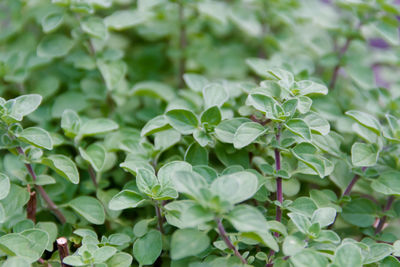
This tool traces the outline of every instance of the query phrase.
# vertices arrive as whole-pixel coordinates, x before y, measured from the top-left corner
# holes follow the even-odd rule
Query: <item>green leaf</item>
[[[26,128],[16,135],[21,140],[32,145],[37,146],[35,147],[51,150],[53,149],[53,143],[50,134],[45,130],[41,128],[37,127],[28,127],[30,128]]]
[[[163,83],[158,82],[154,81],[146,81],[142,82],[136,83],[134,87],[132,88],[131,93],[133,95],[148,96],[153,98],[157,98],[161,99],[165,101],[171,101],[176,98],[176,93],[175,93],[173,88]]]
[[[172,179],[173,184],[175,185],[175,189],[179,192],[186,194],[196,199],[200,199],[202,198],[200,190],[208,186],[207,182],[203,177],[198,174],[194,172],[184,171],[176,171],[173,176]]]
[[[170,128],[172,127],[168,125],[168,122],[165,116],[163,115],[159,115],[148,121],[142,129],[141,132],[141,136],[147,136]]]
[[[317,173],[321,178],[327,175],[326,172],[326,165],[323,159],[316,155],[316,148],[312,145],[308,143],[300,143],[294,148],[292,150],[293,155],[302,162],[306,164],[309,167],[316,171]]]
[[[169,123],[172,127],[178,131],[183,134],[192,134],[197,127],[199,122],[195,114],[192,112],[188,110],[182,109],[174,109],[176,110],[171,110],[166,113],[165,115]]]
[[[358,199],[354,199],[343,207],[342,218],[347,222],[360,227],[367,227],[373,225],[375,221],[376,215],[376,208],[374,204],[371,200],[362,198]]]
[[[240,232],[268,232],[267,227],[267,222],[265,218],[261,212],[256,208],[251,206],[242,204],[237,206],[229,213],[227,218],[234,227]]]
[[[108,246],[104,246],[95,250],[93,254],[94,263],[101,263],[106,261],[114,255],[117,251],[118,250],[114,247]]]
[[[201,123],[203,124],[208,123],[206,124],[211,125],[215,126],[217,125],[221,122],[221,118],[222,118],[220,109],[216,106],[212,106],[204,111],[201,115]]]
[[[125,63],[123,61],[117,60],[119,61],[106,62],[102,60],[97,60],[97,65],[101,73],[106,85],[107,89],[111,91],[112,90],[116,89],[117,87],[123,79],[127,71],[127,67]]]
[[[0,200],[6,198],[10,191],[10,180],[8,176],[2,173],[0,173]]]
[[[334,262],[337,266],[350,267],[361,267],[362,265],[362,256],[360,248],[356,245],[351,243],[346,243],[338,247],[338,248],[335,253]]]
[[[238,172],[221,176],[214,180],[214,181],[211,185],[211,190],[223,200],[227,201],[233,204],[239,203],[244,201],[252,197],[256,192],[258,188],[258,180],[255,174],[251,172],[245,171],[241,171],[243,172]]]
[[[57,173],[67,179],[71,182],[75,184],[79,184],[79,173],[75,164],[72,160],[67,157],[63,155],[55,154],[57,155],[50,155],[49,157],[42,159],[42,163],[48,166],[52,169]]]
[[[254,122],[247,122],[240,125],[235,134],[233,140],[234,147],[237,149],[240,149],[252,143],[259,137],[266,133],[267,129],[258,123]]]
[[[93,168],[96,172],[100,172],[103,168],[106,162],[106,153],[107,153],[103,145],[97,144],[96,143],[88,146],[85,150],[80,147],[79,146],[79,151],[83,159],[85,159]]]
[[[30,266],[30,262],[25,259],[21,257],[8,257],[6,261],[3,263],[2,267],[21,267]]]
[[[377,161],[379,154],[379,152],[376,147],[372,144],[358,143],[354,143],[351,149],[351,157],[353,165],[359,167],[367,167],[375,165]]]
[[[208,209],[204,208],[200,205],[194,201],[190,200],[180,200],[171,202],[164,206],[166,211],[167,211],[165,215],[166,219],[169,224],[179,228],[193,228],[213,220],[215,216],[213,212]]]
[[[31,245],[30,249],[34,250],[37,254],[38,255],[42,255],[49,244],[49,235],[46,231],[39,229],[29,229],[22,231],[20,234],[30,240],[32,245]]]
[[[270,96],[265,95],[261,94],[250,94],[247,99],[246,101],[246,105],[252,106],[252,107],[261,112],[264,113],[266,118],[275,119],[275,106],[280,104]]]
[[[305,139],[306,140],[311,140],[311,133],[310,128],[304,120],[300,119],[291,119],[285,123],[286,128],[293,133]]]
[[[304,80],[302,81],[296,82],[296,85],[294,90],[292,90],[293,93],[303,95],[303,96],[313,94],[319,94],[326,95],[328,92],[328,88],[324,85],[308,80]]]
[[[197,165],[208,165],[208,153],[207,149],[203,147],[196,143],[192,143],[188,148],[185,153],[184,159],[192,165],[194,166]]]
[[[138,169],[137,173],[136,182],[139,189],[142,192],[149,196],[153,196],[153,190],[152,192],[153,187],[157,185],[158,183],[157,177],[151,171],[144,169]]]
[[[61,122],[61,127],[64,131],[66,136],[72,138],[79,134],[81,123],[81,121],[78,115],[74,110],[67,109],[62,113]]]
[[[87,196],[81,196],[74,199],[68,203],[69,208],[70,207],[79,214],[83,217],[90,222],[94,224],[103,224],[105,220],[105,212],[103,207],[99,200],[95,198]]]
[[[212,144],[213,142],[212,138],[211,137],[205,130],[201,129],[195,129],[193,136],[196,141],[200,146],[205,147],[209,144]]]
[[[297,228],[303,233],[306,234],[311,225],[311,223],[309,219],[306,216],[299,213],[288,213],[288,215]]]
[[[119,128],[118,124],[113,121],[109,119],[103,118],[99,118],[97,119],[88,120],[82,124],[79,132],[79,136],[85,137],[86,136],[92,136],[106,133],[112,131],[113,131]]]
[[[400,193],[400,181],[399,177],[400,173],[395,171],[390,171],[383,173],[377,178],[379,179],[374,179],[371,184],[372,189],[376,191],[377,192],[387,195],[399,195]]]
[[[364,256],[363,264],[370,264],[376,262],[378,262],[385,258],[394,252],[393,246],[388,244],[382,243],[376,243],[369,245],[369,251],[365,257]]]
[[[152,265],[157,259],[161,253],[162,249],[162,240],[161,233],[156,230],[150,230],[145,236],[138,238],[135,242],[133,246],[133,254],[136,260],[142,265]]]
[[[287,236],[284,240],[282,247],[282,252],[283,250],[284,255],[288,256],[292,256],[298,253],[303,250],[306,246],[306,244],[304,240],[302,240],[296,236],[292,235],[291,236]]]
[[[224,86],[223,86],[219,84],[213,83],[204,87],[202,91],[204,99],[205,107],[207,109],[214,106],[220,107],[229,99],[229,95]]]
[[[240,126],[241,125],[246,122],[250,122],[250,120],[246,118],[233,118],[235,119],[226,120],[221,122],[215,129],[215,134],[218,139],[222,142],[227,143],[233,143],[235,133]]]
[[[210,244],[210,240],[206,233],[193,229],[177,229],[173,234],[171,240],[171,259],[176,260],[191,256],[195,256],[199,254],[208,248]]]
[[[198,92],[202,92],[203,89],[209,82],[204,76],[196,74],[188,73],[187,73],[183,75],[183,78],[188,87],[192,90]]]
[[[58,34],[54,34],[50,35],[46,35],[40,42],[37,48],[37,55],[40,57],[51,58],[55,58],[62,57],[68,54],[69,52],[73,46],[73,41],[69,38],[64,35]]]
[[[147,12],[140,11],[136,10],[121,10],[115,12],[109,16],[104,19],[104,21],[108,28],[110,28],[116,30],[122,30],[133,27],[137,25],[141,24],[146,21],[147,16],[148,16]]]
[[[309,127],[310,127],[311,131],[316,132],[324,136],[328,134],[330,130],[330,125],[328,121],[316,113],[312,112],[308,114],[307,114],[304,120]]]
[[[26,116],[36,110],[40,104],[42,100],[41,96],[37,94],[29,94],[27,95],[23,95],[16,98],[12,101],[13,103],[11,110],[11,112],[9,109],[9,114],[6,114],[17,121],[21,121],[22,120],[24,116]],[[12,100],[10,100],[6,102],[8,103]]]
[[[64,13],[58,12],[52,12],[43,17],[43,18],[41,21],[41,23],[43,30],[44,33],[48,33],[56,29],[62,24],[64,17]]]
[[[57,225],[55,223],[51,222],[40,222],[36,224],[36,228],[37,228],[44,231],[48,234],[49,240],[46,250],[50,252],[53,251],[53,244],[57,237],[58,233]]]
[[[321,228],[324,227],[325,227],[331,224],[335,221],[336,215],[336,211],[335,209],[330,207],[325,207],[327,208],[320,208],[314,211],[314,212],[311,219],[311,223],[319,222]]]
[[[316,267],[324,267],[328,266],[328,260],[321,254],[313,250],[307,249],[305,249],[290,257],[290,261],[293,265],[295,267],[307,267],[311,266]]]
[[[134,191],[130,190],[123,190],[117,194],[113,197],[109,203],[109,208],[112,210],[121,210],[129,208],[134,208],[142,204],[145,200],[141,195]]]
[[[89,34],[90,36],[102,39],[106,39],[107,35],[107,30],[106,26],[104,22],[101,18],[97,17],[90,16],[83,19],[82,19],[81,23],[81,27],[83,31]]]
[[[123,252],[118,252],[115,254],[109,259],[106,261],[107,266],[120,267],[130,267],[133,259],[131,255],[127,253]]]
[[[381,128],[379,123],[376,118],[375,118],[371,115],[367,113],[355,110],[351,110],[344,113],[362,125],[366,127],[374,132],[379,135],[380,134],[380,130]]]

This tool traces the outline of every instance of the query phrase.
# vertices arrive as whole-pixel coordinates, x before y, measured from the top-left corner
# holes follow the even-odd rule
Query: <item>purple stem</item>
[[[223,240],[227,246],[229,248],[233,250],[235,255],[240,259],[243,264],[247,264],[247,262],[240,253],[237,249],[232,243],[228,237],[226,232],[225,229],[222,224],[221,219],[216,218],[215,220],[216,220],[218,227],[218,231]]]
[[[163,225],[163,219],[161,213],[160,207],[158,201],[156,201],[155,204],[155,208],[156,214],[158,221],[158,227],[161,234],[164,234]]]
[[[66,219],[65,217],[48,195],[45,191],[43,187],[39,185],[35,185],[35,187],[38,191],[39,193],[47,204],[49,208],[56,216],[62,224],[66,223]],[[25,162],[25,166],[33,180],[34,181],[38,180],[37,179],[36,173],[35,173],[31,164]],[[17,147],[16,149],[19,154],[25,156],[25,154],[21,147]]]
[[[342,48],[340,50],[338,54],[338,62],[334,68],[331,80],[328,87],[332,91],[335,87],[339,73],[339,72],[341,65],[342,62],[341,62],[351,43],[354,37],[352,36],[348,37],[347,37],[346,41]],[[356,31],[360,31],[358,30],[360,29],[362,24],[360,22],[356,28]]]
[[[97,190],[98,185],[97,180],[97,176],[95,171],[91,165],[90,163],[88,167],[88,172],[91,179]]]
[[[379,234],[382,231],[387,219],[387,217],[385,214],[379,221],[379,223],[376,229],[375,230],[375,234]],[[391,207],[394,201],[395,198],[392,194],[388,199],[386,204],[384,208],[383,207],[383,212],[387,212]]]
[[[349,196],[352,189],[356,183],[360,178],[360,177],[357,173],[350,182],[348,186],[346,188],[343,194],[343,196]],[[362,168],[363,173],[366,169],[366,167],[362,167]]]

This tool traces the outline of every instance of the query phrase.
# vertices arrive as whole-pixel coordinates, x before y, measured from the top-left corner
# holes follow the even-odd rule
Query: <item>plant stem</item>
[[[63,225],[67,221],[65,217],[48,195],[45,191],[43,187],[39,185],[35,185],[35,187],[44,200],[47,204],[49,208],[56,216]],[[34,181],[38,180],[37,179],[36,173],[35,173],[31,164],[25,162],[25,166],[33,180]],[[22,148],[21,147],[17,147],[16,149],[19,154],[25,156],[25,154]]]
[[[240,253],[237,249],[232,243],[227,235],[227,234],[223,225],[221,219],[217,218],[214,220],[216,220],[218,227],[218,231],[221,237],[227,246],[229,248],[233,250],[235,255],[240,259],[243,264],[247,264],[247,262]]]
[[[342,60],[349,47],[351,43],[354,38],[353,36],[348,36],[350,37],[347,37],[346,41],[342,48],[339,50],[338,57],[338,63],[335,65],[331,79],[331,80],[328,87],[330,90],[334,90],[338,77],[340,68],[342,63]],[[360,22],[356,28],[356,30],[357,32],[360,28],[362,24]]]
[[[387,217],[385,214],[379,221],[379,223],[376,229],[375,230],[375,234],[379,234],[382,231],[387,219]],[[386,204],[384,208],[383,207],[383,212],[387,212],[391,207],[394,201],[395,198],[392,194],[388,199]]]
[[[36,193],[35,191],[31,191],[31,186],[28,184],[27,186],[28,192],[30,196],[27,206],[27,218],[31,220],[35,223],[36,221],[36,216],[37,200]]]
[[[282,205],[283,201],[282,183],[282,179],[281,177],[277,177],[276,182],[277,187],[276,190],[277,199]],[[276,148],[274,149],[275,159],[275,163],[276,171],[278,171],[281,169],[281,165],[280,152],[278,148]],[[276,220],[280,222],[282,218],[282,211],[280,207],[278,206],[277,205],[276,212]],[[279,145],[280,137],[280,126],[278,126],[278,129],[276,135],[276,140],[278,143]],[[278,234],[279,233],[275,233],[276,238]]]
[[[91,179],[93,183],[97,190],[98,187],[97,178],[97,176],[95,171],[91,165],[90,163],[88,167],[88,172]]]
[[[346,188],[343,194],[343,196],[349,196],[352,189],[356,183],[360,178],[361,177],[357,174],[355,174],[355,175]],[[363,173],[366,169],[366,167],[362,167],[362,168]]]
[[[276,188],[276,193],[277,199],[282,205],[283,201],[282,182],[282,177],[277,177],[276,179],[276,183],[277,187]],[[274,148],[275,162],[275,166],[277,172],[281,169],[281,165],[280,152],[278,148]],[[272,257],[275,253],[275,251],[271,249],[269,253],[269,260],[266,265],[266,267],[272,267],[274,264],[272,260]],[[281,209],[278,205],[276,208],[276,221],[281,222],[282,216],[282,211]],[[277,128],[276,139],[276,140],[279,145],[280,137],[280,133],[281,129],[279,124]],[[279,237],[279,235],[276,231],[274,234],[275,237]]]
[[[61,237],[56,240],[57,245],[57,249],[58,249],[61,262],[61,266],[63,267],[67,267],[70,266],[64,263],[63,264],[63,259],[69,255],[68,245],[68,241],[65,237]]]
[[[185,54],[185,50],[187,45],[186,28],[184,18],[184,7],[182,1],[179,1],[178,6],[179,4],[179,48],[180,52],[179,67],[178,75],[179,87],[183,87],[184,85],[184,81],[183,76],[185,72],[186,67]]]
[[[162,233],[160,234],[164,234],[163,225],[163,219],[162,217],[160,208],[159,203],[158,201],[155,201],[155,208],[156,214],[158,221],[158,225],[159,231]]]

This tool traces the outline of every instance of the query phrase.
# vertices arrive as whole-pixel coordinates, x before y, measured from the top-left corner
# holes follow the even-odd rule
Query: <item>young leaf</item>
[[[162,250],[162,240],[161,233],[156,230],[152,230],[142,237],[138,238],[135,242],[133,246],[133,254],[136,260],[142,265],[152,265],[160,255]]]
[[[331,224],[335,221],[336,215],[336,211],[335,209],[330,207],[325,207],[327,208],[320,208],[315,211],[314,212],[311,219],[311,223],[319,222],[321,228],[324,227],[325,227]]]
[[[240,149],[252,143],[253,142],[267,131],[267,128],[264,127],[258,123],[254,122],[247,122],[240,125],[240,126],[237,130],[234,136],[233,141],[234,146],[236,149]]]
[[[8,176],[2,173],[0,173],[0,200],[6,198],[10,191],[10,181]]]
[[[387,195],[396,195],[400,194],[400,181],[399,177],[400,173],[395,171],[390,171],[388,172],[383,173],[377,178],[379,179],[374,179],[371,184],[372,189],[377,192]]]
[[[95,135],[102,134],[115,130],[119,128],[118,124],[113,121],[109,119],[101,118],[97,118],[99,119],[95,119],[89,120],[83,123],[80,128],[79,135],[83,137],[87,136],[91,136]]]
[[[138,193],[134,191],[130,190],[123,190],[117,194],[110,200],[109,205],[108,205],[111,210],[121,210],[129,208],[134,208],[144,203],[145,199]]]
[[[380,134],[380,130],[381,128],[379,122],[371,115],[367,113],[355,110],[349,110],[351,111],[347,111],[345,114],[349,116],[355,120],[362,125],[366,127],[374,132],[379,135]]]
[[[52,150],[53,146],[53,142],[52,139],[47,131],[41,128],[37,127],[28,127],[30,128],[25,128],[22,132],[17,134],[17,137],[21,140],[25,142],[35,146],[39,148],[43,148],[45,149]]]
[[[58,34],[54,34],[50,35],[46,35],[40,42],[37,48],[37,55],[40,57],[51,58],[55,58],[62,57],[68,54],[69,52],[73,46],[73,41],[69,38],[64,35]]]
[[[197,127],[198,125],[198,120],[195,114],[192,112],[188,110],[180,109],[174,109],[176,110],[171,110],[166,113],[165,115],[170,125],[178,131],[183,134],[192,134]]]
[[[351,156],[352,162],[354,166],[363,167],[367,167],[372,166],[376,164],[378,158],[379,152],[375,146],[371,144],[359,143],[354,143],[351,149]]]
[[[219,84],[213,83],[208,85],[203,88],[203,95],[205,104],[205,108],[207,109],[214,106],[220,107],[229,99],[229,95],[225,88],[221,85]]]
[[[102,19],[98,17],[87,17],[81,21],[81,27],[83,31],[87,33],[93,37],[99,38],[104,40],[107,36],[107,29],[103,19]]]
[[[334,261],[338,266],[349,267],[361,267],[362,265],[362,256],[360,248],[356,245],[351,243],[345,243],[338,248],[335,253]]]
[[[374,204],[371,200],[361,198],[359,199],[355,199],[350,202],[343,207],[342,218],[347,222],[360,227],[366,227],[371,226],[375,222],[376,214],[376,208]]]
[[[268,232],[267,227],[267,222],[265,218],[261,212],[257,208],[247,205],[242,204],[237,206],[229,213],[227,218],[236,229],[241,232]]]
[[[243,172],[238,172],[221,176],[214,180],[214,181],[211,185],[211,190],[222,199],[234,204],[242,202],[252,197],[256,192],[258,188],[258,180],[255,174],[245,171],[241,171]]]
[[[26,95],[23,95],[18,97],[13,100],[13,104],[9,115],[8,113],[7,115],[18,121],[21,121],[24,116],[28,115],[37,109],[40,104],[42,100],[41,96],[37,94],[30,94]],[[7,101],[8,102],[11,100]]]
[[[85,159],[93,168],[96,172],[100,172],[103,168],[106,162],[106,153],[107,153],[105,149],[102,145],[98,144],[94,143],[96,144],[92,144],[86,148],[86,150],[82,149],[84,148],[79,147],[79,151],[83,159]]]
[[[75,111],[68,109],[62,113],[61,122],[61,127],[64,131],[66,136],[73,138],[79,133],[81,125],[81,121],[78,115]]]
[[[219,124],[222,118],[220,109],[216,106],[212,106],[204,111],[201,115],[201,123],[203,124],[208,123],[206,124],[211,125],[215,126]]]
[[[79,214],[83,217],[90,222],[94,224],[103,224],[105,220],[105,212],[103,207],[99,200],[95,198],[87,196],[80,196],[68,202],[68,206],[70,207]]]
[[[48,166],[54,170],[57,173],[67,179],[71,182],[75,184],[79,184],[79,173],[74,162],[70,159],[67,157],[63,155],[55,154],[57,155],[50,155],[49,157],[42,159],[42,163]]]
[[[286,128],[293,133],[305,139],[306,140],[311,140],[311,133],[310,128],[304,120],[300,119],[292,119],[285,123]]]
[[[188,87],[192,90],[198,92],[202,92],[203,89],[209,82],[205,77],[197,74],[187,73],[183,75],[183,78]]]
[[[171,258],[174,260],[178,260],[187,257],[191,256],[195,256],[199,254],[208,248],[210,241],[209,237],[203,232],[198,230],[192,229],[177,229],[173,234],[171,240]]]
[[[142,192],[149,196],[153,196],[153,190],[152,192],[153,187],[157,185],[158,183],[157,177],[150,171],[145,169],[138,169],[137,173],[136,182],[139,189]]]
[[[228,143],[233,143],[235,133],[240,126],[241,125],[246,122],[250,122],[250,120],[246,118],[236,118],[232,119],[223,121],[215,128],[215,132],[216,136],[221,142]]]

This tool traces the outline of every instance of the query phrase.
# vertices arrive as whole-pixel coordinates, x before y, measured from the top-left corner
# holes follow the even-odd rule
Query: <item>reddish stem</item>
[[[375,230],[375,234],[379,234],[383,229],[387,219],[387,217],[385,214],[379,221],[379,223],[376,229]],[[387,212],[391,207],[394,201],[395,198],[392,194],[388,199],[386,204],[384,208],[383,207],[383,212]]]
[[[350,182],[348,186],[346,188],[343,194],[343,196],[349,196],[351,192],[352,189],[356,183],[360,178],[360,177],[357,173]],[[364,172],[365,171],[367,167],[362,167],[362,171]]]
[[[235,255],[240,259],[243,264],[247,264],[247,262],[240,253],[237,249],[232,243],[229,238],[221,221],[222,220],[217,218],[214,220],[216,220],[218,227],[218,231],[221,237],[227,246],[228,248],[233,250]]]
[[[163,225],[163,219],[161,213],[160,207],[158,202],[156,200],[155,204],[155,208],[156,214],[158,221],[158,225],[159,231],[162,233],[160,234],[164,234]]]
[[[89,164],[88,168],[88,172],[91,179],[93,183],[97,190],[98,187],[97,178],[97,177],[96,173],[92,166]]]
[[[63,262],[64,258],[68,256],[69,254],[68,245],[68,241],[65,237],[61,237],[56,240],[57,246],[57,250],[58,248],[61,264],[62,267],[66,267],[71,266],[64,263]]]
[[[66,218],[58,208],[57,206],[51,199],[45,191],[43,187],[39,185],[35,185],[35,187],[44,200],[47,204],[49,208],[56,216],[63,225],[66,221]],[[37,179],[36,173],[35,173],[31,164],[25,162],[25,166],[33,181],[36,181]],[[19,154],[25,156],[25,154],[21,147],[17,147],[16,149]]]

